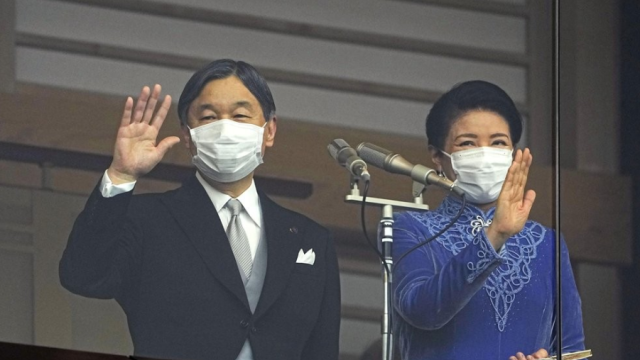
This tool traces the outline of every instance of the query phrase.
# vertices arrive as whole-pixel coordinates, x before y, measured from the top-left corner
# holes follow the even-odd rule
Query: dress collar
[[[462,205],[462,200],[456,196],[450,194],[444,199],[440,205],[437,210],[452,215],[456,215]],[[464,210],[463,214],[471,215],[480,216],[485,219],[492,219],[495,212],[495,206],[491,207],[490,209],[485,212],[473,204],[467,202]]]

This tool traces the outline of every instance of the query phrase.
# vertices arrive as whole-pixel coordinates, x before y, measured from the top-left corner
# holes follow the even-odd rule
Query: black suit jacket
[[[281,207],[259,191],[266,234],[268,260],[263,290],[254,315],[250,310],[242,281],[224,229],[208,196],[196,177],[192,176],[179,189],[161,194],[134,195],[130,192],[104,199],[96,187],[75,223],[60,264],[60,278],[63,286],[74,293],[95,298],[115,298],[125,311],[136,355],[148,357],[178,359],[235,359],[248,337],[256,360],[279,359],[337,359],[340,315],[339,276],[336,255],[329,232],[308,218]],[[313,249],[316,255],[315,265],[296,264],[299,250]]]

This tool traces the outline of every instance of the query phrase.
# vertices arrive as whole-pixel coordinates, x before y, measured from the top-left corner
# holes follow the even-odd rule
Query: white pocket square
[[[305,253],[301,248],[300,250],[297,259],[296,263],[300,263],[304,264],[313,265],[315,261],[315,254],[313,250],[314,249],[310,249]]]

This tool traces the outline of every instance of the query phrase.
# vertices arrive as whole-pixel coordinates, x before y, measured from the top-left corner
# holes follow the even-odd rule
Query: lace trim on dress
[[[491,272],[483,287],[494,309],[496,322],[499,331],[504,331],[507,323],[509,313],[517,295],[531,279],[530,262],[537,257],[537,246],[543,241],[546,231],[542,225],[529,221],[521,232],[511,237],[500,251],[499,255],[504,261],[501,265]],[[459,220],[444,234],[435,240],[454,255],[458,254],[470,244],[478,245],[479,249],[477,253],[479,260],[475,263],[469,262],[466,267],[472,272],[466,280],[473,283],[495,260],[492,249],[481,233],[482,229],[490,225],[495,209],[491,209],[486,215],[479,209],[470,207],[465,209]],[[461,205],[458,201],[447,197],[437,210],[425,213],[411,212],[411,216],[425,226],[432,235],[447,225],[450,220],[458,211]]]

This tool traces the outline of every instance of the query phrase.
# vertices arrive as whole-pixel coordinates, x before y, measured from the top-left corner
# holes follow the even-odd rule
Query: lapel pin
[[[298,231],[297,227],[291,227],[289,230],[291,233],[296,234],[298,233]]]

